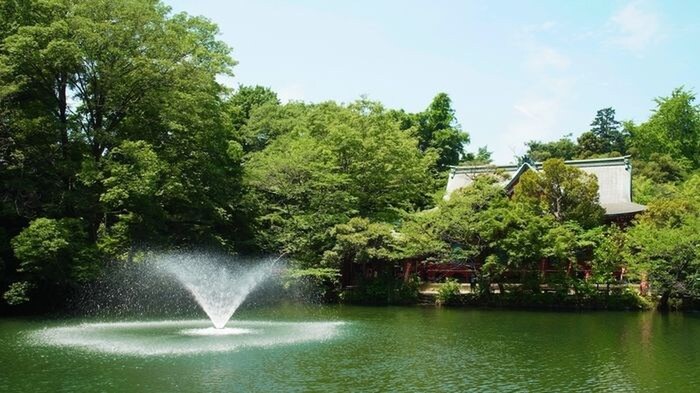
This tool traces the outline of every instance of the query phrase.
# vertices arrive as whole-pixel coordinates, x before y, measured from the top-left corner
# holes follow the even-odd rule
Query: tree
[[[53,214],[81,216],[88,220],[91,237],[95,237],[103,215],[98,199],[104,187],[98,175],[88,186],[79,180],[81,168],[100,171],[107,167],[103,162],[110,152],[128,140],[146,140],[160,154],[167,155],[176,143],[192,141],[191,135],[197,132],[211,133],[223,131],[222,126],[212,124],[222,117],[203,111],[221,104],[216,102],[223,89],[215,80],[217,74],[227,74],[235,63],[228,55],[228,47],[215,39],[217,28],[204,19],[180,14],[169,16],[169,8],[156,1],[84,1],[66,2],[57,0],[48,2],[30,2],[31,13],[37,16],[5,39],[0,68],[4,71],[0,77],[8,86],[1,98],[12,108],[18,119],[19,135],[36,133],[37,128],[48,131],[37,147],[45,148],[48,161],[59,170],[40,169],[49,173],[58,172],[63,195],[53,192],[66,204]],[[198,144],[220,142],[217,136],[212,140],[201,139]],[[198,150],[189,145],[186,154]],[[75,211],[75,205],[89,208]],[[59,146],[59,152],[52,151],[54,146]]]
[[[271,103],[267,103],[253,108],[250,113],[250,117],[235,135],[235,136],[242,146],[246,154],[252,153],[262,150],[277,138],[289,133],[296,132],[301,132],[306,125],[306,118],[308,114],[308,106],[300,102],[293,102],[283,105],[276,105]],[[317,119],[318,123],[323,120]]]
[[[565,160],[570,160],[577,156],[578,146],[571,140],[571,134],[567,134],[561,140],[549,142],[531,141],[526,143],[528,150],[524,156],[517,159],[521,163],[526,161],[531,162],[542,162],[552,158],[557,158]]]
[[[613,279],[613,273],[629,266],[629,259],[627,251],[628,236],[626,232],[616,225],[609,225],[595,235],[597,240],[593,252],[592,264],[591,268],[592,274],[592,278],[595,282],[609,284]]]
[[[271,250],[285,248],[296,258],[306,261],[315,260],[334,243],[328,230],[336,225],[346,223],[351,217],[358,216],[377,221],[392,221],[398,219],[400,210],[413,210],[430,204],[433,182],[431,170],[436,158],[434,153],[423,154],[418,148],[417,142],[408,132],[401,130],[396,120],[377,103],[362,100],[347,106],[328,103],[314,105],[286,104],[292,108],[279,111],[282,117],[261,123],[251,121],[249,125],[262,123],[266,127],[281,127],[270,131],[278,136],[262,150],[251,154],[246,161],[247,179],[255,209],[259,212],[257,222],[261,245]]]
[[[272,251],[283,250],[298,260],[306,262],[313,261],[325,250],[331,248],[330,228],[347,221],[353,215],[357,213],[357,197],[348,191],[350,180],[347,175],[336,171],[333,162],[336,158],[331,151],[307,135],[286,135],[277,139],[262,151],[252,154],[247,163],[248,168],[246,184],[250,191],[249,198],[251,202],[248,208],[255,210],[256,243],[264,250]]]
[[[500,238],[495,238],[492,242],[494,249],[483,268],[489,275],[488,279],[495,282],[499,282],[505,278],[503,274],[510,271],[515,272],[520,271],[520,282],[524,284],[527,289],[538,292],[541,279],[537,273],[540,262],[545,255],[546,239],[548,232],[556,224],[550,215],[543,215],[531,205],[516,201],[510,201]]]
[[[495,184],[495,179],[488,177],[478,177],[474,183],[467,187],[455,191],[448,200],[440,202],[435,210],[414,213],[408,217],[402,225],[401,232],[406,240],[407,249],[412,257],[435,257],[440,260],[472,263],[483,258],[483,254],[490,246],[490,240],[496,237],[505,228],[504,215],[508,207],[507,198],[502,188]]]
[[[449,254],[443,256],[443,259],[465,263],[479,262],[489,254],[494,241],[502,236],[509,224],[507,219],[509,206],[504,190],[496,183],[494,178],[486,177],[479,177],[472,185],[456,191],[451,195],[449,200],[438,205],[438,214],[434,216],[433,231],[444,242],[448,245]]]
[[[203,18],[171,13],[169,8],[156,0],[85,1],[32,0],[23,2],[3,2],[0,24],[9,28],[3,31],[0,49],[0,180],[0,216],[8,239],[16,236],[39,216],[58,220],[78,220],[88,239],[86,244],[74,237],[67,239],[90,249],[98,243],[108,258],[125,258],[134,245],[152,241],[161,244],[213,244],[230,248],[243,235],[239,224],[243,149],[233,132],[223,98],[228,90],[217,82],[217,76],[229,73],[235,62],[229,55],[229,48],[216,38],[217,27]],[[22,277],[20,257],[5,252],[6,243],[0,246],[10,274]],[[13,293],[19,294],[24,287],[17,285]]]
[[[632,188],[632,195],[634,196],[634,200],[638,203],[646,205],[655,200],[660,199],[673,197],[677,191],[677,186],[671,183],[657,183],[653,180],[641,175],[633,177]]]
[[[354,217],[346,223],[336,225],[331,232],[335,242],[334,248],[324,253],[323,260],[330,265],[339,266],[339,263],[348,263],[365,264],[374,262],[387,263],[402,256],[401,241],[395,232],[391,224],[379,222],[375,224],[366,218]]]
[[[464,156],[464,147],[469,141],[469,135],[461,130],[461,128],[457,121],[454,110],[451,105],[451,100],[446,93],[439,93],[424,112],[417,114],[416,135],[419,141],[419,148],[423,151],[430,149],[434,149],[438,152],[437,169],[441,171],[452,165],[457,165]]]
[[[400,129],[409,131],[417,138],[419,149],[425,153],[432,151],[436,152],[439,158],[436,162],[435,168],[437,172],[444,171],[448,166],[456,165],[463,159],[467,158],[464,149],[470,139],[468,134],[462,130],[458,122],[449,96],[445,93],[438,93],[428,107],[423,112],[415,113],[408,113],[403,110],[390,110],[387,114],[398,124]]]
[[[241,85],[238,89],[229,99],[227,103],[229,110],[233,128],[237,133],[239,141],[246,152],[255,151],[262,149],[268,141],[270,137],[264,128],[257,126],[245,127],[254,115],[254,111],[263,111],[263,113],[255,117],[258,121],[270,114],[266,111],[273,111],[278,109],[280,102],[276,93],[269,88],[260,86],[245,86]],[[254,134],[247,131],[257,131],[260,133]]]
[[[165,231],[161,227],[166,218],[159,196],[163,189],[163,180],[164,165],[148,143],[141,141],[125,141],[118,147],[113,149],[105,159],[104,170],[95,174],[103,177],[104,191],[100,196],[100,203],[105,207],[105,213],[112,219],[109,226],[103,225],[99,240],[100,247],[109,255],[129,257],[129,253],[133,253],[133,241],[154,241]]]
[[[446,210],[439,204],[437,208],[409,213],[405,213],[398,228],[403,244],[404,255],[408,258],[423,259],[423,260],[434,259],[443,259],[450,254],[451,248],[451,244],[447,242],[442,238],[441,233],[443,225],[437,225],[438,221],[444,216]]]
[[[621,123],[615,119],[615,110],[612,108],[606,108],[598,110],[596,116],[591,124],[591,130],[582,134],[578,139],[579,156],[583,157],[607,155],[615,154],[620,155],[626,153],[625,139],[625,135],[620,131]]]
[[[667,154],[679,162],[686,161],[691,169],[700,168],[700,157],[697,153],[700,149],[700,107],[694,103],[696,97],[695,93],[681,87],[673,90],[669,97],[660,97],[655,100],[657,106],[652,115],[647,122],[631,128],[631,144],[637,157],[642,159],[649,160],[653,154]]]
[[[666,200],[660,200],[650,205],[648,210],[640,218],[638,224],[629,230],[631,259],[635,270],[647,272],[653,292],[660,296],[659,308],[666,311],[669,307],[669,300],[673,298],[700,297],[700,236],[697,230],[700,225],[700,205],[687,198],[677,198]]]
[[[94,277],[97,270],[97,253],[95,248],[89,244],[88,238],[83,223],[74,219],[65,219],[57,220],[45,218],[39,218],[31,222],[29,226],[12,240],[12,247],[15,255],[20,262],[18,269],[21,279],[15,282],[5,295],[5,299],[11,304],[18,304],[30,300],[30,291],[35,290],[42,294],[42,300],[54,303],[62,299],[51,299],[50,293],[63,291],[67,287]]]
[[[577,266],[579,261],[590,260],[591,255],[596,245],[595,241],[600,235],[599,227],[586,231],[575,221],[569,221],[551,226],[544,238],[544,244],[543,255],[548,258],[549,264],[559,268],[559,276],[564,279],[560,281],[561,289],[567,293],[574,278],[572,273]],[[578,286],[574,285],[575,290]],[[602,270],[596,273],[602,273]]]
[[[688,173],[688,161],[675,158],[669,154],[653,153],[647,160],[635,160],[636,165],[634,166],[636,175],[649,179],[658,184],[665,183],[673,183],[681,181],[687,177]]]
[[[479,271],[481,288],[487,292],[490,283],[502,284],[506,277],[505,272],[528,271],[536,271],[537,265],[543,256],[544,238],[554,221],[550,216],[542,216],[529,205],[509,200],[501,186],[497,184],[498,179],[488,176],[479,177],[469,186],[456,191],[451,195],[449,200],[441,202],[435,210],[415,213],[406,218],[400,229],[404,245],[404,252],[407,257],[432,259],[437,262],[460,263],[473,266],[482,265]]]
[[[544,162],[541,171],[526,171],[520,178],[514,190],[514,199],[537,207],[542,214],[551,214],[557,222],[576,221],[586,228],[594,227],[601,222],[604,211],[598,202],[598,184],[595,176],[587,174],[579,169],[566,165],[562,159],[552,159]]]
[[[507,230],[508,201],[503,189],[496,184],[497,179],[490,176],[476,177],[472,184],[451,194],[449,200],[442,200],[434,210],[413,213],[406,217],[400,228],[401,237],[404,243],[404,255],[409,258],[419,258],[439,263],[458,263],[473,267],[480,264],[493,253],[494,242]],[[488,269],[481,269],[482,283],[497,279],[494,274],[488,275]]]
[[[604,140],[613,141],[617,139],[621,123],[615,119],[615,110],[610,107],[597,110],[596,116],[591,124],[591,132],[596,136]]]
[[[477,152],[475,153],[470,152],[465,155],[459,165],[486,165],[492,163],[492,152],[488,150],[488,146],[482,146],[484,147],[479,147]]]

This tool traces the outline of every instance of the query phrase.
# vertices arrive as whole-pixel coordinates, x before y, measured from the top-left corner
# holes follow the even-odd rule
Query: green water
[[[184,391],[201,392],[346,391],[397,392],[526,391],[700,391],[700,315],[643,313],[566,313],[468,310],[464,309],[329,307],[280,307],[272,309],[247,310],[233,316],[238,320],[305,322],[345,322],[333,325],[333,334],[307,341],[270,343],[260,346],[216,347],[217,339],[235,341],[247,337],[181,337],[170,328],[162,327],[114,333],[114,341],[137,339],[132,353],[114,352],[109,345],[100,348],[56,346],[36,338],[53,327],[74,326],[86,320],[0,319],[0,392],[133,392],[137,391],[164,392]],[[203,346],[204,350],[177,354],[149,354],[138,351],[139,346],[165,348],[176,345]],[[284,325],[276,326],[270,335],[303,336],[307,325],[294,325],[298,331],[286,332]]]

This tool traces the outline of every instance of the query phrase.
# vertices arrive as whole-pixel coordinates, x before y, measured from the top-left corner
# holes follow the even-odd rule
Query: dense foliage
[[[491,163],[486,146],[467,153],[468,134],[461,129],[449,96],[440,92],[419,114],[384,108],[380,103],[361,99],[350,104],[282,102],[270,88],[244,85],[232,90],[219,83],[221,75],[231,75],[235,62],[228,47],[217,38],[218,28],[205,18],[174,14],[158,0],[0,0],[0,291],[6,305],[55,306],[112,264],[131,264],[143,249],[201,246],[242,253],[287,253],[296,269],[289,276],[337,290],[341,285],[362,284],[351,296],[380,297],[388,302],[415,297],[418,284],[406,262],[480,264],[479,289],[488,295],[492,287],[516,284],[531,293],[545,286],[563,293],[589,291],[591,285],[613,283],[624,266],[630,278],[648,281],[665,306],[670,300],[700,297],[699,213],[700,209],[700,112],[693,92],[682,87],[655,101],[657,106],[648,121],[638,124],[617,121],[613,108],[601,109],[576,142],[569,136],[553,142],[531,141],[521,162],[544,161],[543,171],[525,173],[511,198],[501,188],[498,176],[485,176],[446,200],[441,198],[449,165]],[[635,199],[650,206],[633,227],[623,229],[603,224],[596,179],[564,164],[563,159],[618,156],[633,155]],[[554,270],[543,277],[539,267],[546,258]],[[581,278],[581,266],[591,267],[591,277]]]
[[[603,229],[592,258],[594,276],[608,275],[620,266],[625,266],[633,278],[650,282],[652,293],[659,296],[660,308],[668,308],[672,300],[677,301],[697,299],[700,280],[700,246],[698,214],[700,207],[699,191],[700,174],[700,107],[695,102],[696,94],[682,87],[673,90],[669,96],[655,99],[656,107],[647,121],[637,125],[631,122],[618,122],[614,116],[615,112],[610,108],[599,111],[589,132],[584,132],[575,144],[568,136],[558,141],[546,143],[535,141],[528,143],[529,150],[521,160],[557,157],[567,159],[615,156],[628,153],[632,156],[634,172],[633,183],[633,197],[639,203],[648,204],[648,210],[638,218],[630,228],[622,230],[613,227]]]

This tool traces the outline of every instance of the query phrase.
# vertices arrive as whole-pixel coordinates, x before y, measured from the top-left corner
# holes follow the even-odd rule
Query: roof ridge
[[[505,168],[519,169],[522,165],[527,164],[534,168],[542,165],[543,161],[538,161],[531,164],[527,163],[519,164],[509,164],[495,165],[497,164],[475,165],[471,166],[467,165],[459,166],[461,165],[449,166],[452,171],[465,170],[474,170],[497,169],[507,169]],[[564,164],[582,164],[605,163],[619,162],[624,163],[630,159],[632,155],[624,155],[626,156],[612,157],[592,158],[586,159],[564,160]]]

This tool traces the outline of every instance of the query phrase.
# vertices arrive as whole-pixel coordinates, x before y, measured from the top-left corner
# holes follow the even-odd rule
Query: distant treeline
[[[231,75],[236,62],[225,44],[217,39],[218,27],[204,18],[175,13],[157,0],[32,0],[0,2],[0,289],[5,305],[60,306],[65,298],[100,275],[108,264],[139,263],[148,248],[207,247],[240,253],[287,253],[296,269],[290,278],[314,280],[331,289],[338,284],[338,273],[346,264],[371,265],[381,273],[376,280],[390,279],[396,264],[407,259],[460,262],[485,261],[481,281],[498,283],[513,277],[506,273],[537,263],[544,257],[559,263],[562,275],[554,277],[562,288],[590,286],[569,273],[582,260],[595,264],[596,282],[610,282],[613,272],[625,265],[637,279],[650,279],[653,290],[665,300],[700,296],[700,113],[692,90],[681,88],[656,101],[656,109],[645,123],[618,122],[611,107],[598,112],[589,129],[575,141],[567,137],[554,142],[531,141],[521,161],[633,155],[635,201],[651,206],[630,229],[602,226],[595,181],[556,160],[547,161],[544,171],[524,177],[511,200],[486,177],[445,202],[441,200],[449,165],[491,162],[487,147],[465,154],[469,136],[459,127],[449,96],[440,92],[422,113],[384,108],[380,103],[362,99],[349,104],[292,102],[283,105],[270,88],[243,85],[231,91],[217,81],[219,75]],[[553,212],[547,199],[561,197],[541,190],[567,189],[565,203]],[[535,291],[542,278],[532,275],[519,278]]]

